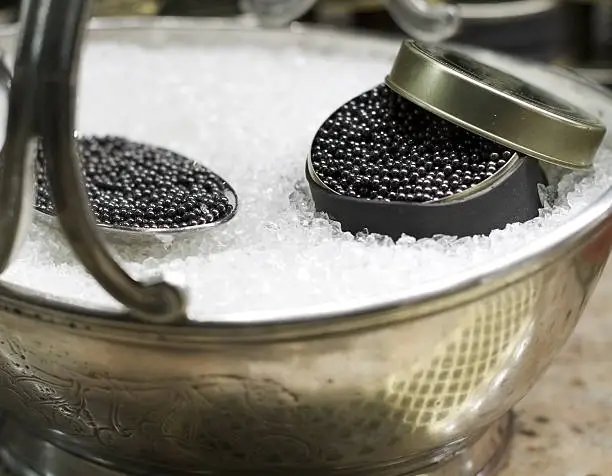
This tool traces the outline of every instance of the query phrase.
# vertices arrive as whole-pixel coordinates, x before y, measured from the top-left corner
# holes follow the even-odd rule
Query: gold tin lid
[[[471,131],[524,154],[559,166],[577,169],[589,168],[606,132],[605,126],[594,116],[542,89],[507,73],[482,63],[461,52],[406,40],[401,47],[386,83],[393,91],[435,114]]]

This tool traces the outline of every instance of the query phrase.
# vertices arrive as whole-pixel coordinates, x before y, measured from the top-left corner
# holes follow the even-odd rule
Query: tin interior
[[[443,198],[430,200],[420,204],[425,205],[435,203],[447,203],[452,201],[464,199],[476,193],[485,191],[497,182],[505,177],[511,172],[513,167],[517,162],[519,158],[518,154],[514,153],[505,165],[491,176],[473,185],[467,189]],[[315,172],[310,153],[307,159],[307,170],[311,177],[318,185],[332,193],[339,194],[327,186]],[[415,202],[414,205],[419,204]]]

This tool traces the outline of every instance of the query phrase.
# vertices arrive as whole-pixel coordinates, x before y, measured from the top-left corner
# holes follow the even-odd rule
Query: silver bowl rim
[[[602,226],[612,212],[612,187],[579,213],[555,229],[554,233],[530,242],[520,249],[453,277],[430,282],[407,295],[387,297],[384,303],[376,304],[354,303],[352,307],[326,305],[297,310],[285,310],[276,312],[260,311],[224,315],[222,320],[190,320],[183,326],[163,326],[165,335],[187,336],[196,329],[202,330],[209,338],[222,339],[264,338],[272,334],[278,337],[285,332],[302,334],[308,330],[316,334],[384,326],[408,319],[422,318],[477,299],[482,286],[502,288],[542,269],[575,248],[589,235]],[[365,34],[358,38],[351,30],[340,31],[327,27],[293,24],[286,30],[261,30],[254,19],[246,15],[238,18],[118,17],[93,19],[89,26],[90,31],[167,30],[182,32],[190,30],[251,32],[267,34],[317,35],[337,40],[378,42],[388,48],[395,44],[399,49],[400,39],[383,34]],[[131,332],[159,332],[160,326],[143,324],[132,320],[128,313],[102,308],[91,308],[61,301],[54,297],[29,288],[0,281],[0,298],[8,310],[17,310],[25,316],[58,323],[70,321],[70,327],[89,329],[89,324]],[[14,39],[17,29],[16,25],[0,27],[0,39]],[[413,306],[423,310],[416,316],[406,316],[404,311]],[[612,99],[603,89],[593,85],[594,89]],[[255,318],[264,313],[266,318]],[[470,47],[474,51],[487,51]]]

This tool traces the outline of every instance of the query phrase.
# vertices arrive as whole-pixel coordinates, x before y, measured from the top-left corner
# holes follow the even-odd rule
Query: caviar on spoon
[[[89,204],[98,224],[106,231],[137,237],[147,234],[172,234],[201,231],[228,221],[236,214],[238,201],[236,194],[226,181],[204,166],[169,150],[114,136],[84,136],[76,138],[76,144],[81,163]],[[39,142],[36,157],[37,175],[35,208],[43,217],[54,217],[55,210],[46,174],[44,150]]]

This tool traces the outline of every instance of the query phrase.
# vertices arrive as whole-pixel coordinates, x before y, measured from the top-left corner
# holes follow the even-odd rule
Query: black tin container
[[[517,158],[511,165],[507,173],[492,185],[465,197],[445,202],[441,201],[428,203],[388,202],[377,200],[365,200],[336,194],[320,184],[307,169],[306,175],[317,210],[323,211],[340,222],[344,231],[357,233],[365,230],[397,239],[406,233],[417,238],[430,237],[439,234],[454,236],[465,236],[487,234],[493,229],[502,228],[509,223],[528,221],[536,216],[541,205],[537,187],[537,183],[545,183],[546,179],[538,163],[530,158]]]
[[[576,107],[513,76],[479,62],[455,49],[426,46],[413,41],[405,41],[401,48],[382,94],[376,97],[376,88],[352,100],[350,109],[340,109],[330,116],[315,137],[307,163],[306,174],[316,208],[340,222],[343,230],[355,233],[362,231],[386,235],[396,239],[405,234],[420,238],[442,234],[456,236],[484,234],[511,223],[528,221],[538,215],[541,204],[538,187],[547,184],[541,161],[565,168],[589,169],[605,133],[605,128],[598,120]],[[405,102],[400,112],[384,110],[386,97]],[[456,140],[460,142],[455,155],[453,150]],[[410,123],[418,115],[420,122]],[[433,144],[423,143],[423,137]],[[355,149],[361,155],[355,159]],[[399,128],[398,117],[403,121]]]

